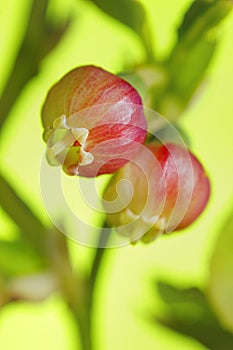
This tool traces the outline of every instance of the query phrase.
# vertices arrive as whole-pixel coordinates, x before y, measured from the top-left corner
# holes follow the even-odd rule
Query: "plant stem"
[[[77,308],[71,308],[71,312],[73,316],[75,323],[77,327],[77,330],[79,334],[79,338],[81,347],[82,350],[91,350],[93,349],[93,345],[91,333],[90,320],[90,314],[89,310],[85,310],[85,304],[87,307],[87,303],[82,300],[77,304]]]
[[[81,283],[81,290],[79,290],[79,297],[77,301],[77,305],[72,310],[73,315],[77,324],[79,328],[81,345],[83,350],[93,350],[94,348],[92,336],[92,326],[93,304],[94,296],[96,284],[100,270],[100,268],[103,262],[103,258],[106,251],[105,247],[108,240],[111,229],[106,233],[106,222],[104,222],[103,227],[100,233],[100,236],[98,244],[98,248],[96,248],[93,261],[91,272],[87,280]]]
[[[101,265],[104,254],[106,251],[106,245],[109,238],[109,234],[111,233],[111,228],[108,228],[108,231],[106,232],[107,223],[106,220],[103,224],[103,227],[100,233],[100,235],[98,244],[98,248],[96,249],[94,257],[91,271],[90,276],[90,281],[92,289],[94,289],[94,288],[99,271],[100,265]]]

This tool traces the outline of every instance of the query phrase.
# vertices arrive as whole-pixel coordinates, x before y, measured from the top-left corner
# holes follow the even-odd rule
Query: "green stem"
[[[73,315],[75,323],[76,323],[77,329],[80,336],[79,338],[80,340],[81,349],[84,350],[93,350],[93,344],[91,332],[90,313],[89,309],[84,308],[89,305],[88,304],[82,300],[82,306],[80,301],[79,306],[77,309],[72,309],[71,311]]]
[[[106,245],[109,238],[109,234],[111,233],[111,228],[108,228],[106,233],[107,222],[105,221],[103,225],[103,227],[101,231],[98,244],[98,248],[96,249],[94,257],[91,271],[90,276],[90,281],[92,289],[94,289],[97,278],[99,271],[100,266],[102,262],[104,254],[106,251]]]
[[[14,190],[8,182],[0,174],[0,183],[1,195],[0,202],[4,211],[10,216],[13,221],[20,229],[21,235],[28,240],[33,247],[40,253],[44,253],[44,249],[43,242],[47,236],[47,232],[41,221],[39,219],[19,196]]]
[[[80,334],[80,339],[83,350],[93,350],[94,348],[92,336],[92,326],[93,306],[94,296],[96,284],[105,253],[107,252],[105,247],[108,240],[111,229],[106,233],[106,222],[105,222],[101,231],[98,246],[103,248],[96,248],[91,271],[89,278],[81,284],[81,290],[79,290],[79,296],[76,307],[72,311],[76,322],[79,328]]]

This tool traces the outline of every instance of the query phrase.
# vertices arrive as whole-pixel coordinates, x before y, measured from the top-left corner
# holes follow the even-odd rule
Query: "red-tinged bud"
[[[106,173],[113,173],[136,154],[138,146],[144,142],[146,135],[146,124],[141,99],[136,90],[128,83],[122,79],[100,68],[92,66],[84,66],[75,69],[68,73],[56,84],[52,87],[48,94],[42,110],[42,121],[45,129],[44,138],[48,145],[47,158],[51,165],[62,165],[65,172],[69,175],[80,175],[90,177]]]
[[[133,243],[140,239],[145,242],[153,241],[160,234],[180,230],[190,225],[201,213],[204,209],[208,201],[210,192],[210,185],[209,180],[201,164],[193,154],[180,145],[172,143],[164,145],[159,144],[153,145],[142,146],[134,160],[129,162],[114,175],[104,192],[104,205],[108,218],[109,224],[116,227],[118,232],[129,237]]]

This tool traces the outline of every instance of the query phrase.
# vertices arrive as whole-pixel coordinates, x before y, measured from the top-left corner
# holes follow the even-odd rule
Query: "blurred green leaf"
[[[28,240],[39,253],[44,252],[44,241],[47,234],[46,228],[43,225],[39,219],[31,210],[27,205],[16,193],[11,185],[0,175],[0,190],[1,192],[0,203],[3,209],[15,223],[20,229],[21,234]]]
[[[13,67],[1,97],[0,104],[0,126],[2,126],[10,111],[22,90],[28,81],[36,75],[38,74],[42,60],[58,43],[66,31],[70,21],[64,23],[60,23],[55,26],[49,22],[46,16],[49,2],[48,0],[39,0],[41,1],[34,0],[31,4],[31,10],[23,39],[20,47]]]
[[[198,41],[188,50],[181,48],[176,52],[174,60],[170,66],[170,82],[168,90],[171,94],[178,95],[185,105],[190,99],[193,95],[203,79],[206,70],[210,62],[216,47],[216,38],[210,40],[207,38],[203,38]]]
[[[210,30],[217,26],[230,12],[232,10],[233,4],[231,0],[198,0],[193,2],[183,18],[183,21],[178,29],[178,45],[182,44],[183,45],[191,46]]]
[[[163,282],[158,282],[158,290],[162,300],[166,305],[166,315],[156,315],[154,320],[158,321],[165,326],[175,331],[194,338],[208,348],[214,350],[231,350],[233,347],[233,334],[224,329],[219,322],[216,316],[212,310],[205,295],[198,288],[180,289]]]
[[[180,289],[173,286],[160,281],[157,285],[159,293],[162,299],[169,307],[172,313],[178,318],[181,316],[181,318],[185,317],[192,321],[196,319],[194,318],[205,320],[205,322],[214,326],[218,326],[219,322],[217,321],[216,317],[213,317],[213,312],[208,303],[205,296],[202,291],[195,287],[187,289]]]
[[[195,91],[202,79],[215,50],[217,41],[215,32],[211,31],[214,28],[229,14],[233,6],[232,1],[226,0],[200,0],[198,1],[194,1],[186,13],[183,21],[181,25],[178,29],[178,40],[170,56],[168,65],[170,73],[170,90],[175,92],[179,96],[186,102],[190,99],[192,95]]]
[[[140,37],[147,52],[149,60],[153,60],[152,46],[150,39],[150,31],[146,13],[142,5],[139,1],[135,0],[90,0],[99,8],[104,12],[115,19],[127,26],[137,33],[139,37]]]
[[[74,287],[73,284],[72,270],[69,257],[66,237],[54,227],[48,228],[44,227],[38,218],[15,192],[13,188],[8,184],[6,180],[0,176],[0,188],[2,196],[0,198],[0,202],[3,208],[20,229],[22,240],[26,246],[22,250],[30,246],[29,260],[24,260],[19,250],[19,259],[22,259],[24,267],[21,270],[28,264],[30,264],[30,258],[35,259],[34,253],[40,257],[42,257],[34,260],[36,266],[42,266],[45,260],[45,265],[50,267],[58,278],[62,290],[69,297],[73,292]],[[2,249],[5,247],[2,265],[10,274],[10,270],[14,271],[14,263],[8,267],[6,262],[8,247],[12,260],[14,251],[17,257],[17,246],[7,246],[5,242],[5,246],[3,243]]]
[[[208,291],[209,296],[214,308],[222,321],[233,333],[233,211],[232,211],[223,227],[221,228],[211,260],[210,265],[210,273]]]
[[[103,11],[114,18],[133,29],[137,34],[141,35],[145,19],[145,12],[143,7],[138,1],[132,0],[90,0]]]
[[[166,86],[158,93],[156,89],[153,93],[153,108],[157,109],[169,119],[175,121],[186,107],[195,94],[203,80],[207,69],[215,51],[217,43],[217,33],[216,28],[220,23],[230,12],[233,6],[233,2],[229,0],[201,0],[193,2],[184,16],[183,21],[178,29],[178,36],[177,41],[170,55],[165,63],[165,67],[168,73],[168,78]]]
[[[0,273],[6,277],[12,277],[30,274],[36,272],[46,269],[46,263],[32,250],[30,246],[27,245],[25,241],[19,240],[13,241],[0,241]]]

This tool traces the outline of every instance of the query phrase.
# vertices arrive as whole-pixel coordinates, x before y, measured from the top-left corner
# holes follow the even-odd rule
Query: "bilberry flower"
[[[149,242],[153,240],[160,234],[183,229],[191,224],[201,213],[204,209],[208,201],[210,192],[210,182],[200,162],[192,153],[182,146],[174,143],[163,144],[154,144],[142,146],[136,157],[121,168],[114,175],[107,186],[103,195],[103,202],[107,215],[109,224],[116,227],[117,231],[124,235],[128,236],[133,243],[141,238],[145,242]]]
[[[107,173],[113,173],[134,156],[137,151],[138,146],[144,142],[146,135],[146,125],[141,98],[138,93],[129,83],[117,76],[95,66],[84,66],[75,69],[66,74],[61,80],[52,87],[48,94],[42,109],[42,121],[45,129],[43,137],[47,144],[47,159],[51,165],[62,165],[65,172],[69,175],[79,175],[91,177]]]

